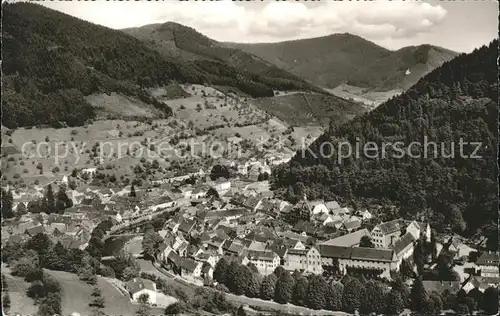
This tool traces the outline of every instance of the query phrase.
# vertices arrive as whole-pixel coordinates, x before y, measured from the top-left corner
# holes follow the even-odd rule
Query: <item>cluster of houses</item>
[[[300,270],[307,273],[322,274],[326,267],[337,265],[340,272],[346,273],[351,269],[357,269],[371,271],[382,277],[391,278],[390,271],[398,271],[402,261],[412,255],[415,242],[423,235],[426,239],[430,239],[430,228],[428,224],[411,221],[398,220],[379,224],[373,230],[361,229],[362,223],[373,218],[369,211],[355,212],[351,209],[341,207],[337,202],[311,201],[304,199],[295,205],[273,198],[272,194],[263,183],[252,183],[242,187],[240,183],[218,186],[219,198],[197,196],[189,205],[182,207],[177,215],[166,222],[159,234],[165,239],[158,252],[157,258],[162,264],[186,279],[201,284],[211,277],[216,263],[223,257],[230,261],[236,260],[242,264],[251,264],[263,275],[270,274],[280,265],[289,270]],[[292,226],[281,220],[287,218],[288,213],[297,208],[308,214],[310,221],[303,220]],[[374,248],[358,247],[363,236],[371,237],[375,244]],[[406,228],[405,234],[400,233]],[[275,225],[278,221],[281,225]]]
[[[213,181],[201,170],[194,170],[189,175],[156,183],[148,189],[137,189],[134,197],[130,196],[130,188],[105,188],[82,185],[76,189],[66,191],[74,204],[62,214],[27,214],[2,226],[2,242],[30,237],[42,232],[69,247],[85,248],[93,228],[103,220],[111,218],[115,227],[125,227],[135,220],[150,217],[153,213],[167,209],[178,209],[176,215],[166,221],[159,233],[163,240],[156,254],[157,261],[166,269],[190,282],[201,285],[211,281],[216,264],[221,258],[252,266],[262,275],[270,275],[279,265],[290,271],[297,270],[312,274],[322,274],[327,270],[334,269],[339,273],[372,273],[376,276],[391,279],[391,272],[399,270],[403,260],[411,257],[416,243],[420,238],[430,241],[431,231],[428,223],[398,219],[377,224],[371,229],[366,228],[375,215],[367,210],[356,210],[340,206],[336,201],[310,200],[305,197],[294,205],[274,197],[267,181],[256,181],[247,176],[230,180],[222,178]],[[459,286],[467,289],[484,288],[498,280],[498,253],[486,253],[477,260],[478,272]],[[147,292],[152,303],[156,291],[154,285],[137,278],[128,287],[132,296]],[[21,203],[27,204],[29,200],[43,196],[44,187],[14,194],[15,209]],[[257,161],[249,161],[242,170],[264,172],[267,165]],[[366,236],[371,240],[373,247],[360,247],[360,241]],[[287,224],[291,214],[299,214],[301,219],[292,225]],[[196,177],[197,181],[184,181]],[[435,284],[429,286],[440,287]]]

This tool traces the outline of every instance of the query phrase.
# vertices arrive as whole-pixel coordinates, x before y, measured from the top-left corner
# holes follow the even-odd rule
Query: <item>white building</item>
[[[386,249],[391,247],[399,238],[401,234],[401,228],[398,220],[395,220],[383,223],[382,223],[374,227],[371,233],[373,243],[375,244],[375,248],[384,248]]]
[[[247,255],[248,260],[254,264],[257,268],[260,274],[264,275],[268,275],[274,272],[274,271],[280,264],[280,257],[276,253],[272,251],[267,250],[265,251],[248,251],[248,257]]]
[[[148,300],[149,304],[156,304],[157,293],[156,292],[156,285],[153,281],[145,279],[139,278],[135,278],[128,282],[127,281],[126,287],[130,294],[133,301],[138,302],[140,296],[144,294],[148,295]]]
[[[372,271],[375,275],[389,279],[391,278],[390,270],[399,271],[400,262],[396,256],[393,250],[372,248],[356,247],[344,247],[328,245],[319,245],[319,251],[321,255],[322,266],[333,266],[334,260],[338,261],[340,271],[345,274],[350,270],[359,270],[364,273]]]
[[[284,268],[291,271],[297,270],[315,274],[322,274],[323,272],[321,256],[319,252],[316,248],[313,247],[309,249],[289,249],[285,255],[284,259],[285,263]]]
[[[480,276],[482,277],[495,278],[499,278],[499,274],[500,254],[497,252],[490,251],[486,251],[481,254],[476,263],[478,268],[476,269],[480,271]]]
[[[308,202],[309,203],[312,210],[312,215],[323,214],[328,214],[329,212],[329,210],[325,204],[323,200],[316,200]]]

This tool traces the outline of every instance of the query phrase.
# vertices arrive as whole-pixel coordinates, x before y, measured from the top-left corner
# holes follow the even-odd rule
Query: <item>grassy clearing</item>
[[[91,299],[92,286],[80,280],[77,275],[65,272],[45,270],[53,277],[60,282],[63,294],[62,303],[63,314],[68,315],[74,312],[78,312],[82,315],[90,315],[91,309],[88,305]],[[104,312],[108,315],[133,315],[138,307],[137,305],[131,303],[129,297],[125,296],[115,287],[105,280],[99,277],[97,285],[101,291],[103,297],[105,301],[105,305]],[[152,315],[163,315],[163,309],[159,308],[152,308]]]
[[[33,315],[37,313],[38,307],[35,305],[33,300],[26,295],[26,292],[30,285],[30,283],[24,281],[24,279],[22,278],[12,276],[4,272],[6,276],[7,283],[9,288],[9,293],[11,300],[11,305],[10,314],[13,315],[19,314],[22,315]]]

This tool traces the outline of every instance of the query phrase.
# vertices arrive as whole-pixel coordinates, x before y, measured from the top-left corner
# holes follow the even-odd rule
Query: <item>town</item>
[[[168,282],[175,282],[189,288],[208,288],[217,293],[227,293],[227,302],[244,306],[249,314],[265,300],[312,310],[398,314],[423,303],[427,312],[435,314],[448,310],[460,314],[495,308],[499,279],[499,255],[485,237],[472,241],[453,234],[437,233],[428,221],[389,218],[376,209],[356,209],[344,207],[335,201],[309,200],[305,194],[295,205],[275,197],[269,183],[270,161],[264,160],[249,161],[242,165],[216,165],[210,170],[199,169],[187,174],[157,181],[144,188],[133,185],[122,187],[95,187],[79,180],[84,172],[90,183],[96,170],[77,170],[48,185],[23,190],[6,188],[2,197],[2,207],[11,207],[13,218],[4,220],[2,228],[2,257],[5,271],[10,271],[12,282],[22,277],[32,284],[29,291],[37,284],[36,261],[45,269],[77,273],[79,279],[94,286],[92,310],[105,308],[96,279],[101,278],[113,286],[134,305],[166,309],[176,314],[192,309],[185,295],[173,292]],[[208,310],[214,312],[226,312],[219,306]],[[42,283],[47,272],[40,271]],[[361,293],[372,298],[367,302]],[[237,299],[242,294],[246,299]]]
[[[2,1],[2,91],[0,143],[1,219],[1,316],[305,316],[499,316],[500,255],[498,237],[498,3],[489,1],[70,1]]]

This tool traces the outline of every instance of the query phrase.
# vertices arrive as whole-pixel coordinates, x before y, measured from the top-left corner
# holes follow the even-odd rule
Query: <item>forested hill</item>
[[[162,110],[166,116],[171,114],[170,108],[150,97],[143,88],[166,84],[174,81],[235,87],[246,94],[256,97],[273,95],[273,89],[282,90],[296,90],[300,88],[293,82],[273,79],[238,70],[221,62],[190,62],[166,57],[134,37],[119,31],[96,25],[44,7],[40,5],[28,3],[3,3],[2,39],[3,43],[2,82],[2,124],[10,128],[47,124],[55,127],[80,125],[90,118],[95,116],[94,110],[84,99],[85,95],[102,92],[117,92],[138,98]],[[305,88],[315,89],[311,85],[305,84]]]
[[[391,51],[353,34],[343,33],[314,38],[303,39],[274,43],[225,43],[229,47],[238,48],[255,55],[292,73],[307,79],[320,86],[334,88],[342,84],[359,87],[369,91],[376,91],[405,90],[414,84],[427,73],[458,55],[457,53],[443,48],[430,45],[411,46],[402,48],[396,51]]]
[[[279,193],[292,201],[306,192],[309,199],[321,198],[334,199],[355,203],[364,202],[368,206],[393,204],[399,207],[401,215],[409,217],[426,216],[438,230],[450,226],[457,232],[472,233],[484,225],[497,223],[497,142],[498,96],[497,73],[498,39],[470,54],[463,54],[444,64],[427,75],[405,93],[389,100],[375,110],[339,127],[333,128],[310,146],[311,152],[306,151],[298,153],[289,165],[273,170],[272,185]],[[428,158],[411,158],[407,155],[400,159],[396,151],[387,150],[386,158],[381,158],[382,143],[404,142],[403,150],[412,142],[423,144],[425,135],[428,142],[435,141],[439,146],[435,156],[433,147],[427,147]],[[355,139],[359,138],[360,156],[343,159],[339,164],[336,151],[332,158],[321,158],[319,148],[325,142],[331,142],[336,149],[340,141],[348,141],[356,152]],[[469,158],[475,150],[476,145],[465,145],[461,156],[459,143],[461,138],[465,142],[482,142],[481,148],[474,154],[483,158]],[[363,147],[370,140],[378,145],[378,152],[368,151],[369,158],[363,154]],[[412,146],[413,157],[423,153],[423,147]],[[446,154],[452,152],[455,156],[447,158],[440,154],[443,146]],[[451,151],[453,141],[456,149]]]
[[[276,85],[293,87],[303,90],[312,90],[316,89],[303,79],[284,70],[256,56],[239,49],[231,48],[227,47],[223,44],[211,39],[192,28],[173,22],[166,22],[168,23],[147,25],[140,27],[121,30],[143,41],[150,47],[169,57],[176,57],[186,60],[190,60],[196,63],[201,67],[212,64],[219,65],[222,63],[225,67],[231,67],[237,69],[244,70],[249,73],[260,76],[265,83]],[[317,92],[322,92],[318,88]]]

